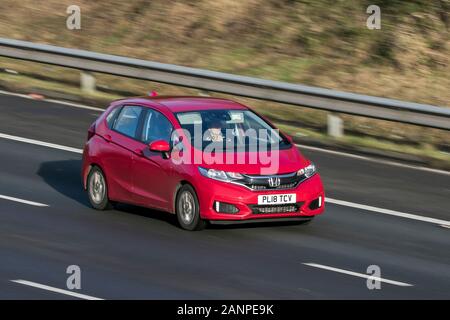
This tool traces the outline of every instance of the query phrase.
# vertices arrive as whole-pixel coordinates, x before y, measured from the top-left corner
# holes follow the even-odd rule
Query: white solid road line
[[[336,272],[353,276],[367,279],[374,280],[390,284],[399,286],[408,287],[413,286],[412,284],[386,279],[366,274],[360,273],[355,272],[342,269],[323,265],[314,263],[302,263],[302,264],[313,267],[322,269]]]
[[[0,133],[0,138],[2,138],[21,142],[48,147],[50,148],[62,150],[81,154],[83,150],[81,149],[55,144],[41,141],[37,140],[20,137],[6,134]]]
[[[351,202],[329,198],[326,198],[326,202],[349,207],[361,209],[369,211],[391,215],[426,222],[437,224],[439,225],[450,226],[450,221],[443,220],[427,217],[412,214],[386,209]],[[6,139],[33,144],[56,149],[82,154],[83,150],[71,147],[50,143],[44,142],[37,140],[19,137],[6,134],[0,133],[0,138]]]
[[[51,99],[44,99],[44,101],[49,102],[56,104],[60,104],[83,109],[92,110],[102,112],[103,112],[107,109],[102,109],[97,107],[93,107],[75,103],[57,100]]]
[[[102,112],[106,110],[104,109],[98,108],[71,102],[64,101],[44,98],[45,99],[40,99],[40,101],[44,101],[52,103],[57,104],[65,105],[89,110],[101,111]],[[31,96],[26,94],[22,94],[11,92],[0,90],[0,94],[14,96],[27,99],[33,100],[35,99]]]
[[[49,291],[66,295],[82,299],[89,300],[105,300],[103,299],[87,295],[74,292],[57,288],[25,280],[11,280],[12,282],[17,283],[24,285],[41,289]]]
[[[2,199],[17,202],[26,204],[39,207],[48,207],[49,205],[32,201],[30,201],[18,198],[2,195],[0,195],[0,199]]]
[[[338,205],[350,207],[364,210],[369,211],[391,215],[406,218],[421,221],[436,224],[444,226],[450,226],[450,221],[421,216],[413,214],[407,213],[376,207],[360,204],[350,202],[331,198],[326,198],[326,202]]]
[[[32,99],[32,97],[28,95],[24,94],[23,94],[12,92],[0,90],[0,94],[14,96],[23,98],[28,99]]]

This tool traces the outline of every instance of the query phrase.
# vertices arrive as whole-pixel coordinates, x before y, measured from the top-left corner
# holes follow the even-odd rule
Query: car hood
[[[278,150],[274,152],[259,153],[257,152],[240,152],[242,153],[233,152],[217,153],[213,154],[201,153],[203,155],[200,166],[209,169],[221,170],[229,172],[236,172],[244,174],[257,175],[264,175],[281,174],[294,172],[306,166],[310,163],[300,152],[295,145],[287,149]]]

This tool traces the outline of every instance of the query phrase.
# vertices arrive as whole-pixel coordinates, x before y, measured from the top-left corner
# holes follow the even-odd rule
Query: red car
[[[111,203],[120,202],[162,210],[176,215],[181,227],[188,230],[201,230],[207,222],[223,224],[227,223],[277,221],[296,221],[304,224],[323,211],[325,202],[323,185],[314,165],[301,154],[290,137],[280,132],[266,119],[242,104],[224,99],[197,97],[168,97],[158,96],[126,99],[113,102],[88,130],[88,135],[83,154],[82,176],[84,187],[88,194],[90,202],[95,209],[103,210],[111,207]]]

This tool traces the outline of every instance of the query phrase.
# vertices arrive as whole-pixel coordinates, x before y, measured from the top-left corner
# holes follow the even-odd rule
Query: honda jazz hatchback
[[[207,221],[217,224],[272,221],[294,221],[305,223],[323,212],[325,203],[323,186],[315,166],[300,153],[290,137],[282,133],[267,120],[242,104],[224,99],[191,97],[159,97],[136,98],[114,101],[100,117],[89,128],[83,154],[82,179],[91,204],[95,209],[104,210],[111,207],[112,203],[119,202],[152,208],[175,214],[181,227],[188,230],[201,230]]]

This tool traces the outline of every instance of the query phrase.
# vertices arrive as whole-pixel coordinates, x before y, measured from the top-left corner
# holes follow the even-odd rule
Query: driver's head
[[[215,119],[210,122],[209,127],[209,128],[213,129],[211,128],[221,129],[223,124],[222,121],[218,120],[219,119]]]

